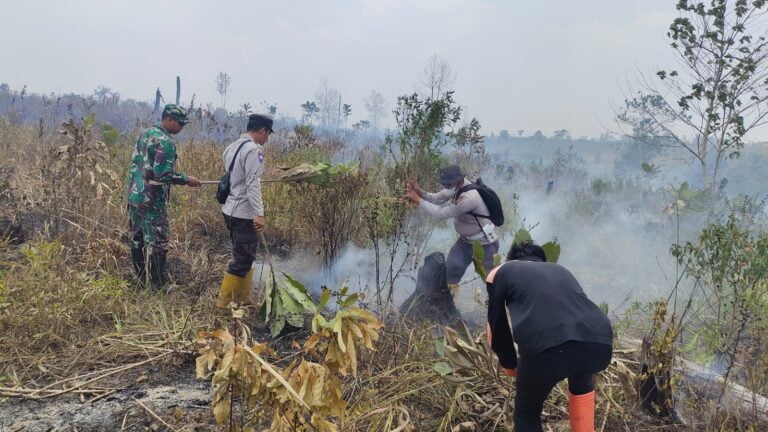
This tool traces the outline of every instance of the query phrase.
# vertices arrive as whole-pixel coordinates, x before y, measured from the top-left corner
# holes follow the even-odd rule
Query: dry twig
[[[160,417],[149,408],[140,401],[137,399],[132,397],[133,400],[140,406],[145,410],[154,418],[165,426],[169,430],[174,432],[177,430],[176,429],[172,427],[167,423]]]

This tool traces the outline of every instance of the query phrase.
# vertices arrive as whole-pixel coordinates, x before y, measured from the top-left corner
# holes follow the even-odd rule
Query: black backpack
[[[473,212],[468,213],[476,218],[480,217],[489,219],[498,227],[502,226],[504,222],[504,217],[502,205],[500,199],[493,189],[484,184],[481,178],[479,178],[472,184],[464,186],[457,191],[457,197],[463,193],[472,190],[477,190],[488,209],[490,214],[486,215],[477,214]]]
[[[221,204],[225,204],[228,197],[230,193],[231,186],[230,181],[230,174],[235,164],[238,155],[245,143],[250,142],[250,140],[244,140],[239,146],[235,153],[227,171],[224,176],[222,176],[218,184],[218,187],[216,193],[216,197],[217,201]]]

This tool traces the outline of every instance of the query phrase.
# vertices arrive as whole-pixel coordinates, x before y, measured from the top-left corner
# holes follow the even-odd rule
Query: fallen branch
[[[39,393],[52,394],[60,391],[61,390],[41,389],[11,388],[0,388],[0,396],[9,397],[15,397],[26,398],[27,394],[32,395],[31,399],[36,398],[34,394]],[[72,393],[79,394],[94,394],[112,391],[118,391],[124,389],[93,388],[72,390]]]
[[[117,392],[119,390],[112,390],[104,393],[91,399],[86,402],[88,404],[92,404],[97,401],[109,396]]]
[[[148,407],[141,402],[137,399],[133,397],[131,398],[140,406],[145,410],[154,418],[165,426],[168,430],[176,432],[176,429],[172,427],[161,418]]]
[[[677,355],[675,359],[674,371],[682,374],[685,382],[699,390],[701,394],[708,398],[716,400],[724,388],[722,399],[722,404],[736,409],[739,413],[750,416],[756,416],[759,420],[764,422],[768,421],[768,398],[754,392],[743,386],[731,381],[726,382],[723,376],[711,370]],[[624,337],[621,345],[622,351],[637,351],[642,344],[641,340]]]
[[[110,369],[105,373],[65,389],[57,390],[49,390],[51,387],[75,380],[81,379],[99,372],[98,371],[75,377],[70,378],[56,382],[40,389],[12,388],[8,388],[0,387],[0,395],[7,397],[15,397],[36,400],[57,396],[75,391],[89,384],[93,383],[109,376],[135,368],[153,362],[174,352],[166,352],[149,359],[135,363]],[[40,396],[39,393],[47,393]]]

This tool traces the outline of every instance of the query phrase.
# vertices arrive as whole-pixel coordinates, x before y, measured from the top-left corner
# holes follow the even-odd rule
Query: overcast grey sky
[[[597,136],[613,125],[612,103],[621,104],[621,87],[641,70],[649,73],[672,62],[671,50],[665,41],[665,33],[676,13],[673,0],[389,0],[235,1],[0,0],[3,18],[0,26],[1,80],[17,89],[26,84],[31,92],[90,92],[101,84],[129,97],[150,101],[159,85],[168,99],[174,92],[176,74],[182,77],[182,99],[188,100],[194,92],[199,100],[219,103],[213,80],[220,70],[233,77],[227,107],[231,109],[245,101],[257,106],[262,100],[277,104],[280,110],[298,116],[300,103],[312,98],[322,77],[342,92],[344,101],[353,105],[352,121],[366,117],[362,100],[372,89],[382,93],[391,107],[398,95],[411,93],[428,58],[435,53],[448,60],[457,74],[456,99],[483,124],[485,134],[502,129],[551,132],[564,127],[575,136]]]

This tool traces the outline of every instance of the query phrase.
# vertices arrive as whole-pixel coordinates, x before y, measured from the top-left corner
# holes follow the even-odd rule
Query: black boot
[[[145,257],[143,248],[135,248],[131,247],[131,255],[133,267],[136,276],[139,281],[143,282],[145,278]]]
[[[150,255],[149,269],[151,282],[153,290],[158,290],[170,282],[166,273],[166,252],[155,252]]]

